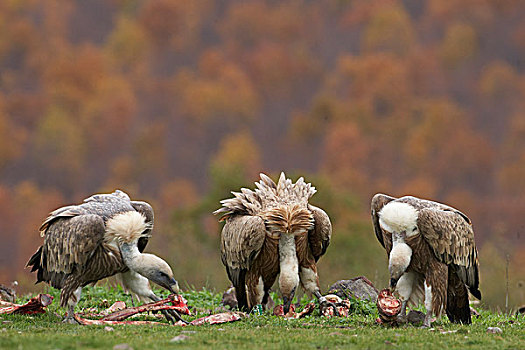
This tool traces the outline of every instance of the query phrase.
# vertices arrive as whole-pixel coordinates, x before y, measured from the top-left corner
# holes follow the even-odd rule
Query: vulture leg
[[[248,287],[248,302],[250,311],[254,306],[259,304],[263,304],[264,294],[264,284],[262,276],[258,276],[255,274],[249,272],[247,278],[246,282]]]
[[[396,320],[400,323],[407,323],[406,314],[406,310],[408,301],[412,293],[415,276],[413,272],[405,272],[399,279],[396,285],[396,290],[398,293],[402,302],[401,307],[401,311]]]
[[[80,299],[81,295],[82,287],[78,287],[73,293],[73,295],[68,299],[67,306],[68,308],[66,316],[62,322],[64,323],[75,324],[80,324],[74,317],[74,311],[75,307]]]
[[[427,311],[424,319],[423,326],[421,327],[428,328],[431,326],[432,309],[432,290],[431,286],[427,284],[427,281],[424,282],[425,296],[425,302],[424,302],[426,310]]]

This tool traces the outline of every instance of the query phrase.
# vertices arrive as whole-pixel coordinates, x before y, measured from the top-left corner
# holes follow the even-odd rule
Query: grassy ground
[[[0,349],[70,349],[87,348],[119,349],[119,343],[122,349],[130,349],[210,348],[219,349],[248,348],[313,349],[354,348],[358,349],[415,348],[435,349],[452,348],[525,349],[525,318],[521,316],[506,316],[485,311],[469,326],[451,324],[445,317],[435,322],[432,329],[421,329],[416,327],[386,328],[375,324],[376,313],[373,304],[364,303],[356,304],[356,311],[351,317],[326,319],[315,315],[297,320],[288,320],[269,315],[252,316],[237,322],[227,324],[183,327],[175,326],[111,326],[112,330],[106,330],[104,326],[80,326],[61,323],[62,310],[58,307],[58,294],[49,290],[56,297],[47,314],[32,316],[14,315],[0,315]],[[79,307],[102,310],[117,300],[131,301],[120,289],[97,287],[86,288]],[[206,315],[220,307],[221,296],[206,290],[184,293],[189,305],[194,307],[195,316],[185,318],[189,320]],[[500,334],[487,333],[487,327],[499,327],[504,331]],[[170,341],[179,334],[188,337],[180,341]],[[158,320],[152,315],[140,318],[148,320]]]

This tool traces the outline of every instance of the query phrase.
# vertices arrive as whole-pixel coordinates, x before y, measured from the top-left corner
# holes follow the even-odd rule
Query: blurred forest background
[[[79,201],[94,193],[123,189],[133,198],[149,201],[156,210],[155,232],[148,248],[168,260],[182,285],[223,289],[229,285],[219,257],[220,225],[211,213],[232,190],[252,186],[262,170],[276,179],[281,169],[294,179],[303,176],[319,189],[312,202],[328,211],[334,225],[333,242],[319,264],[322,289],[339,279],[366,275],[380,287],[387,285],[387,257],[374,236],[369,214],[370,199],[377,191],[397,196],[409,194],[445,202],[467,213],[474,223],[481,264],[481,288],[486,305],[504,309],[507,265],[511,306],[525,304],[525,2],[517,0],[394,0],[244,1],[92,0],[88,1],[5,0],[0,3],[0,283],[17,279],[22,290],[34,290],[34,278],[23,266],[41,242],[37,227],[52,209]]]

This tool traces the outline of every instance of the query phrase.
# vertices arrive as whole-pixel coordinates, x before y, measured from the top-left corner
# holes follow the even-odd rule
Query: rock
[[[367,278],[362,276],[347,280],[342,280],[338,281],[331,286],[328,292],[330,294],[335,294],[343,299],[346,299],[352,297],[360,299],[367,299],[373,301],[377,300],[378,294],[379,292]]]
[[[498,334],[502,333],[502,329],[498,327],[488,327],[487,329],[487,333],[491,333]]]
[[[8,302],[14,303],[16,299],[16,294],[15,290],[2,284],[0,284],[0,300],[2,300]]]
[[[415,310],[411,310],[408,314],[407,317],[407,321],[413,325],[418,325],[423,323],[425,316],[425,315],[423,312]]]
[[[222,299],[222,303],[223,305],[228,307],[231,309],[237,308],[238,307],[238,303],[235,292],[235,287],[231,287],[223,293]]]
[[[104,331],[109,332],[115,331],[113,330],[115,329],[109,326],[106,326],[105,328],[104,326]]]
[[[113,350],[133,350],[133,349],[129,344],[125,343],[120,343],[122,344],[118,344],[113,347]]]
[[[179,342],[183,341],[190,338],[189,337],[189,336],[181,334],[181,335],[176,336],[169,341],[172,342]]]

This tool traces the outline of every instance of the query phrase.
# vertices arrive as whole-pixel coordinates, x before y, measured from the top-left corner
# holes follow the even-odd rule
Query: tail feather
[[[238,304],[238,309],[242,311],[249,311],[249,308],[247,298],[245,280],[247,270],[243,269],[235,269],[227,268],[228,277],[232,283],[235,288],[235,291]]]
[[[43,245],[42,247],[41,245],[38,250],[33,254],[29,260],[26,265],[26,268],[30,267],[31,268],[31,272],[33,272],[37,271],[37,279],[35,283],[36,284],[41,283],[39,282],[45,281],[44,270],[42,266],[41,267]]]

